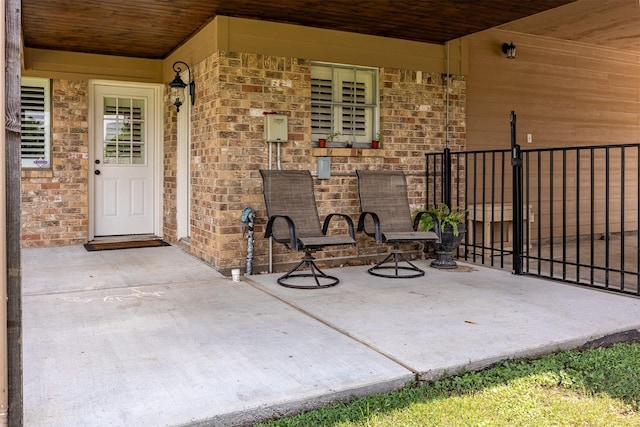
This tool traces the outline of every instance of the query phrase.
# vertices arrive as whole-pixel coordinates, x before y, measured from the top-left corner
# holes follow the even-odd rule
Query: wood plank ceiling
[[[499,27],[506,30],[578,42],[593,45],[640,53],[640,2],[636,0],[581,0],[573,3],[504,25]]]
[[[261,0],[230,1],[225,0],[22,0],[24,47],[158,59],[163,58],[218,15],[264,20],[440,44],[476,32],[503,24],[575,1],[571,0],[547,0],[525,1],[501,0],[472,1],[450,0],[281,0],[272,3]]]

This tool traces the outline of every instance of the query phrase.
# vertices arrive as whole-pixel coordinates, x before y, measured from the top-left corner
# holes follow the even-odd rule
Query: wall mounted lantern
[[[180,61],[176,61],[173,65],[173,69],[176,73],[175,78],[168,85],[171,91],[171,96],[173,100],[173,105],[175,105],[178,113],[181,105],[183,105],[184,93],[184,89],[189,85],[189,95],[191,99],[191,104],[194,105],[195,101],[195,83],[191,78],[191,71],[188,65],[184,62]],[[182,65],[188,70],[188,84],[181,79],[180,74],[184,69]]]
[[[516,55],[516,46],[511,42],[509,43],[503,43],[502,48],[502,52],[505,54],[508,59],[514,59]]]

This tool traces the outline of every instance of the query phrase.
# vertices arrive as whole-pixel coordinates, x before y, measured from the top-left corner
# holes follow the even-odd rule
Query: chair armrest
[[[323,234],[326,235],[330,221],[335,216],[341,217],[347,224],[349,230],[349,234],[355,242],[356,241],[355,228],[352,219],[348,215],[344,214],[336,213],[332,213],[327,216],[324,221],[322,231]]]
[[[430,212],[426,212],[426,214],[430,215],[432,217],[434,225],[434,231],[436,234],[439,240],[441,240],[441,229],[440,224],[437,217],[434,213]]]
[[[382,243],[382,236],[379,217],[376,213],[372,212],[362,212],[359,218],[358,222],[358,226],[357,230],[365,232],[367,235],[375,237],[376,243]],[[374,234],[369,233],[365,230],[364,223],[367,216],[371,216],[374,224]]]
[[[290,250],[294,251],[298,249],[298,241],[294,223],[292,219],[288,216],[282,215],[275,215],[270,217],[266,226],[265,234],[265,238],[272,237],[273,235],[273,225],[277,219],[284,219],[288,225],[289,235],[289,243],[288,245]]]
[[[439,239],[440,237],[440,232],[441,234],[440,225],[435,214],[431,212],[427,212],[421,211],[416,214],[416,215],[413,222],[413,230],[417,232],[419,225],[420,221],[423,215],[428,215],[432,218],[434,226],[434,231],[437,235]]]
[[[421,219],[423,215],[427,214],[427,212],[422,211],[418,211],[413,221],[413,230],[416,231],[418,230],[419,224]]]

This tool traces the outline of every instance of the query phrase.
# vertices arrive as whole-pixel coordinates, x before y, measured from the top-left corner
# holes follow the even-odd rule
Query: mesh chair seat
[[[325,236],[321,237],[313,237],[303,238],[299,237],[298,241],[302,244],[303,248],[320,249],[325,246],[344,245],[351,245],[355,244],[355,240],[350,236]]]
[[[391,231],[387,232],[383,232],[383,241],[390,242],[407,243],[419,241],[424,242],[433,242],[435,236],[435,240],[438,240],[434,232],[421,232],[417,231],[407,232],[394,232]]]
[[[438,236],[433,231],[425,232],[417,231],[417,222],[412,222],[407,192],[406,177],[402,171],[365,171],[359,170],[357,174],[358,178],[358,188],[361,206],[361,213],[358,223],[358,231],[362,231],[369,236],[374,237],[377,243],[392,243],[394,247],[391,253],[384,259],[368,270],[370,274],[383,277],[394,278],[407,278],[424,276],[424,271],[409,261],[399,248],[399,243],[420,242],[425,243],[439,241]],[[391,270],[390,275],[385,272]]]
[[[263,181],[263,192],[268,218],[265,237],[272,237],[276,242],[284,244],[291,250],[304,250],[304,257],[295,267],[278,279],[279,284],[286,287],[305,289],[313,289],[324,288],[337,285],[340,281],[336,277],[327,275],[317,267],[311,252],[328,246],[347,245],[356,245],[355,228],[353,222],[346,214],[333,213],[327,216],[322,224],[318,214],[314,192],[313,179],[309,171],[260,170]],[[330,223],[333,218],[343,219],[348,229],[348,234],[327,235]],[[315,280],[311,284],[301,283],[300,278],[311,277]]]

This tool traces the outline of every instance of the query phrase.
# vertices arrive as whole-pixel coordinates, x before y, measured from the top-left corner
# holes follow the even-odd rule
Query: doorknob
[[[95,164],[100,164],[101,163],[99,159],[96,159],[95,162]]]
[[[100,170],[95,170],[94,173],[96,175],[100,175],[101,174]]]

